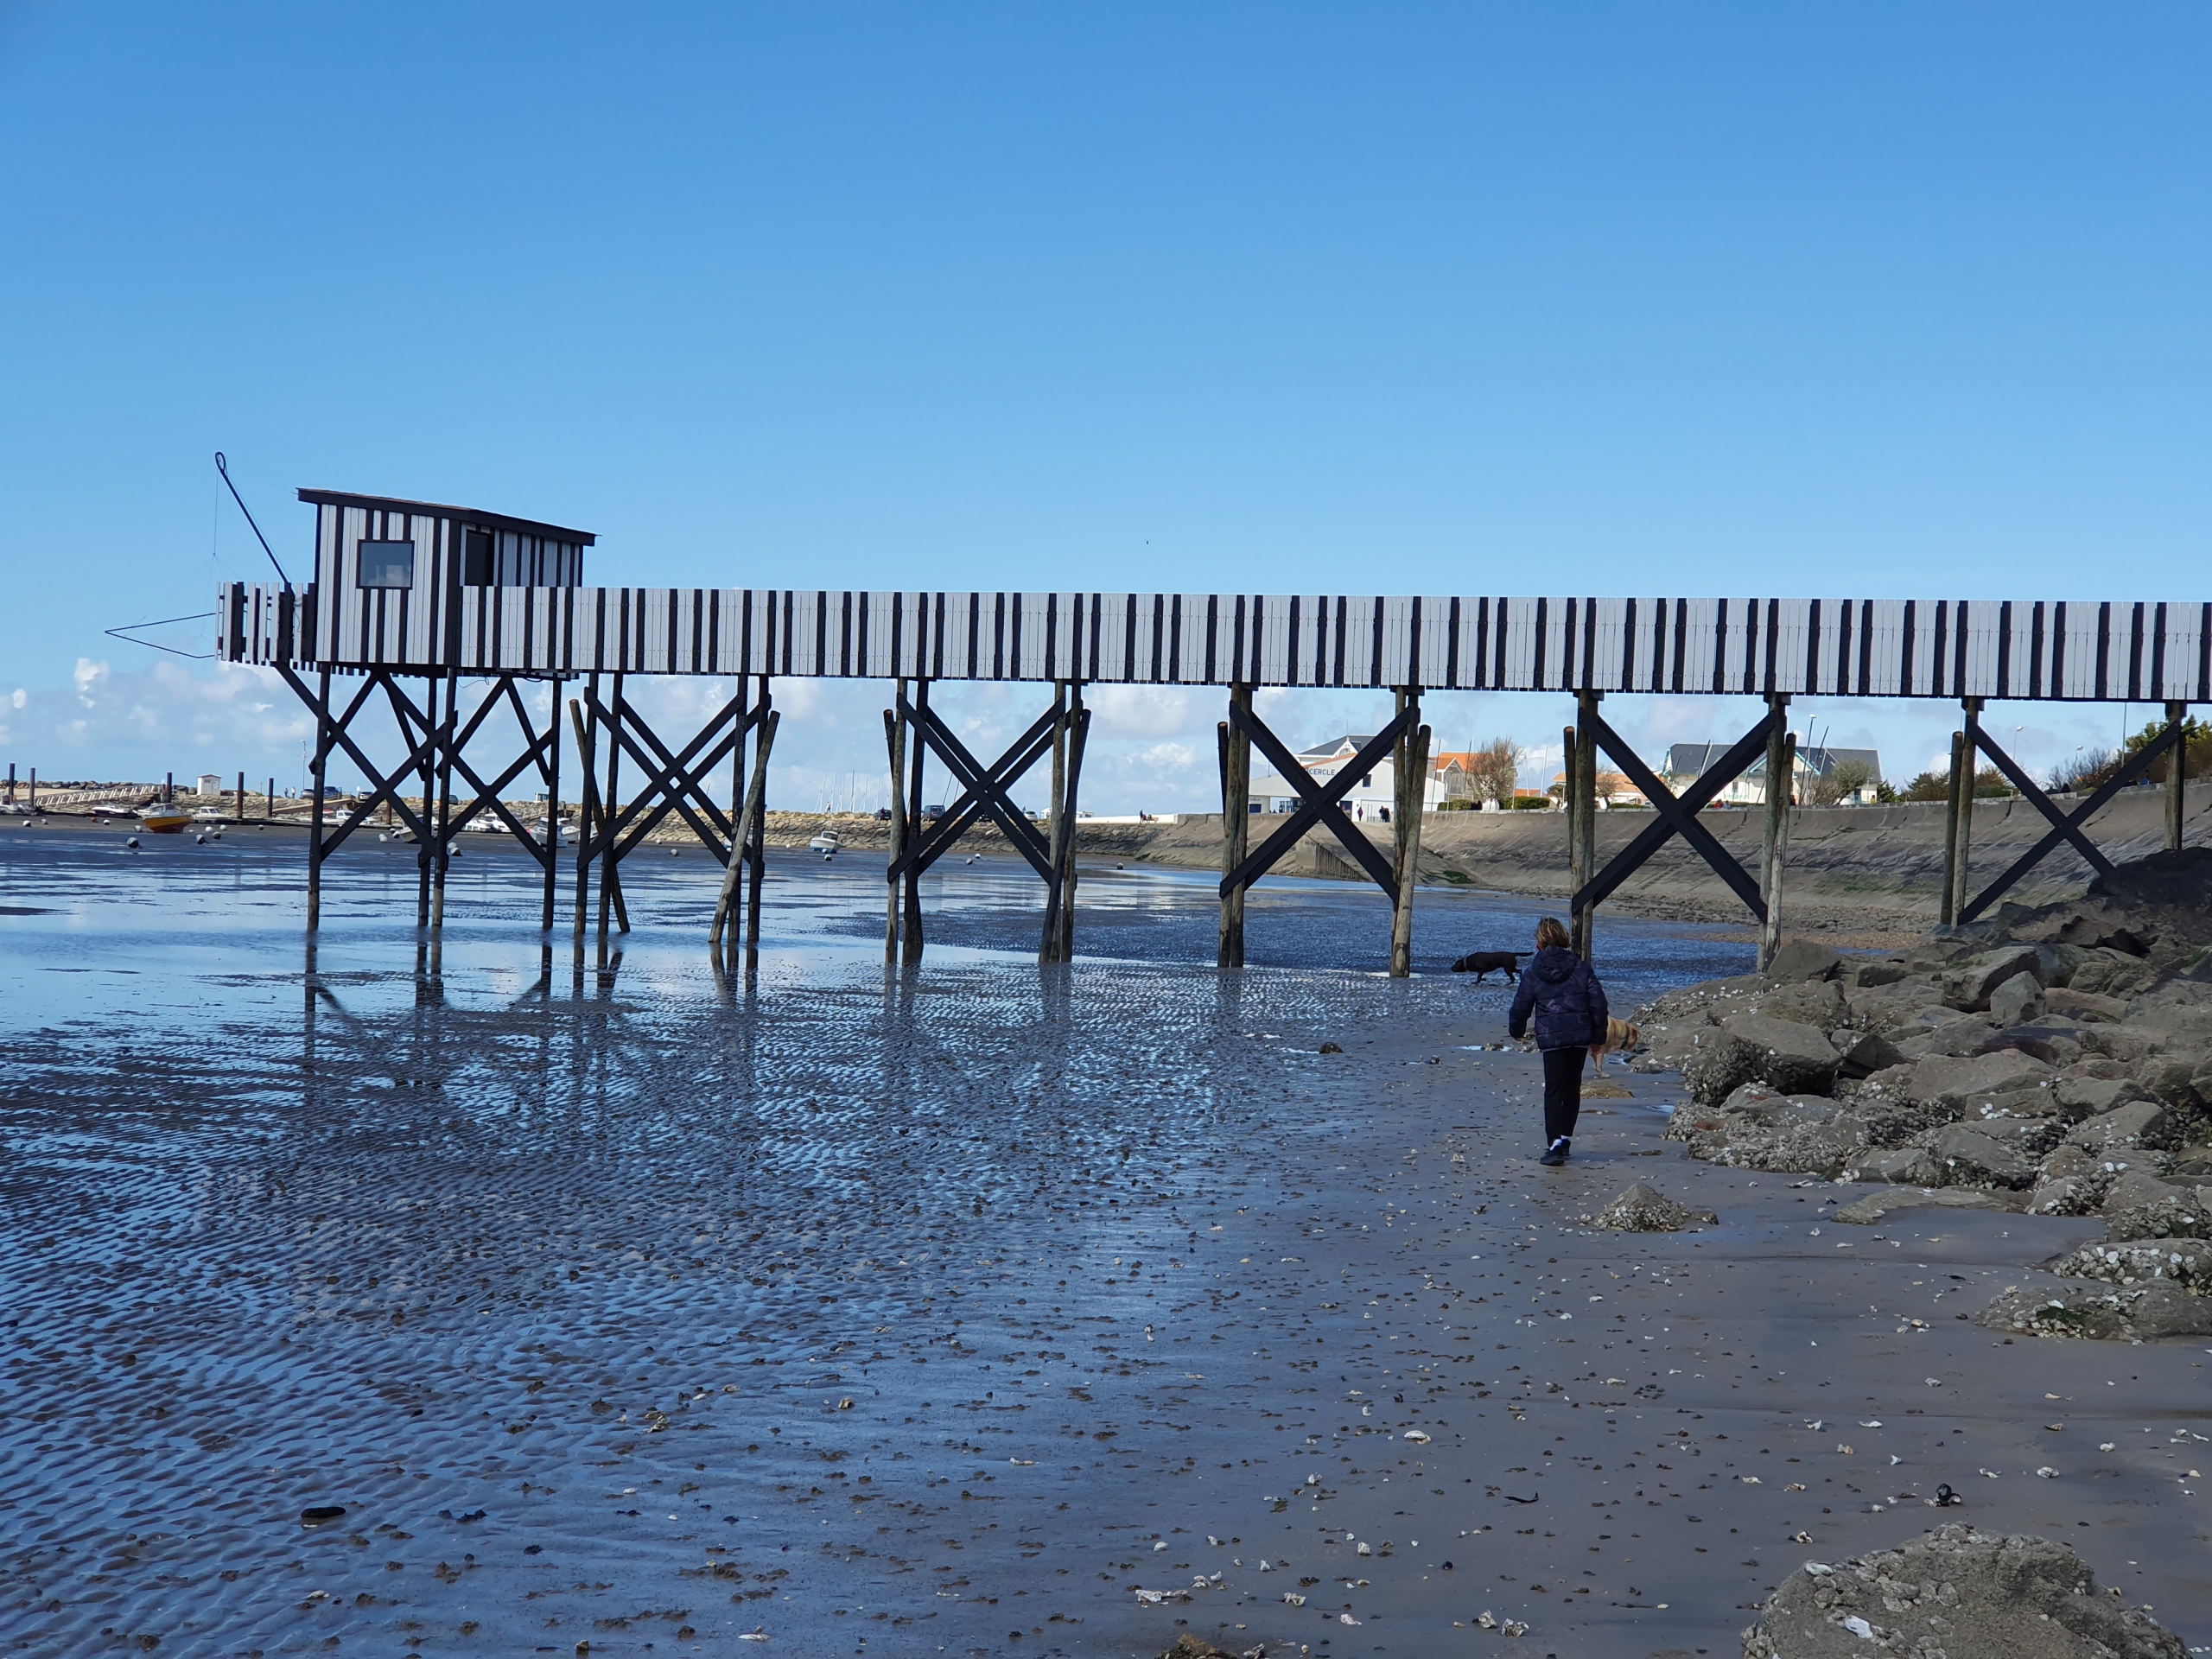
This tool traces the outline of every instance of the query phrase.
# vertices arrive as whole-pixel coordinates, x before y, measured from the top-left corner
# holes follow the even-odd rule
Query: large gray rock
[[[1901,1052],[1914,1060],[1933,1058],[1968,1058],[1992,1049],[1996,1031],[1985,1016],[1962,1014],[1947,1021],[1937,1022],[1913,1035],[1904,1029],[1893,1029],[1890,1033]]]
[[[2165,1280],[2199,1294],[2212,1287],[2212,1240],[2181,1239],[2097,1243],[2085,1246],[2051,1263],[2051,1270],[2063,1277],[2100,1280],[2126,1287]]]
[[[1667,1198],[1648,1183],[1637,1182],[1614,1198],[1589,1223],[1601,1228],[1628,1231],[1678,1231],[1693,1222],[1716,1223],[1715,1212],[1692,1209]]]
[[[1845,965],[1845,959],[1833,948],[1811,941],[1794,938],[1780,944],[1767,969],[1770,977],[1783,982],[1828,980],[1838,977]]]
[[[1852,982],[1860,988],[1872,988],[1895,984],[1907,977],[1909,970],[1904,963],[1885,960],[1859,962],[1851,975]]]
[[[2037,1153],[2017,1135],[1993,1133],[1985,1126],[1955,1123],[1936,1131],[1929,1149],[1932,1159],[1946,1172],[1946,1185],[1989,1185],[2019,1191],[2035,1185],[2040,1176]]]
[[[2075,969],[2068,988],[2074,995],[2094,995],[2127,1000],[2154,986],[2158,977],[2156,969],[2145,963],[2122,951],[2107,950],[2094,953]]]
[[[1904,1062],[1908,1058],[1896,1045],[1879,1032],[1870,1032],[1831,1033],[1831,1043],[1840,1050],[1840,1076],[1862,1079]]]
[[[2082,1054],[2082,1036],[2084,1022],[2046,1013],[2038,1018],[2000,1030],[1984,1045],[1986,1049],[2006,1047],[2016,1049],[2055,1067],[2064,1067],[2077,1062]]]
[[[1751,1014],[1729,1015],[1717,1030],[1700,1033],[1705,1041],[1682,1071],[1685,1082],[1698,1102],[1711,1105],[1725,1099],[1746,1082],[1759,1081],[1784,1094],[1826,1094],[1832,1089],[1840,1058],[1823,1033],[1813,1027]]]
[[[2168,1105],[2193,1112],[2202,1103],[2193,1079],[2206,1065],[2204,1056],[2199,1052],[2168,1049],[2138,1061],[2132,1069],[2134,1077],[2152,1096]]]
[[[2089,1118],[2075,1126],[2065,1137],[2067,1143],[2103,1159],[2138,1150],[2171,1150],[2184,1143],[2179,1116],[2159,1102],[2138,1099]]]
[[[1987,1329],[2018,1334],[2099,1340],[2144,1341],[2158,1338],[2212,1334],[2212,1301],[2195,1295],[2168,1280],[2128,1287],[2114,1287],[2099,1281],[2056,1281],[2036,1286],[2008,1286],[1974,1321]]]
[[[1760,1608],[1758,1621],[1743,1634],[1743,1659],[2186,1659],[2186,1646],[2147,1614],[2098,1594],[2093,1573],[2069,1546],[2030,1536],[1989,1535],[1954,1524],[1891,1549],[1828,1565],[1810,1562],[1784,1580]]]
[[[1988,1009],[1993,991],[2019,973],[2039,975],[2042,964],[2035,947],[2012,945],[1953,963],[1943,976],[1943,1000],[1948,1006],[1968,1012]]]
[[[2212,1189],[2188,1187],[2166,1182],[2141,1169],[2127,1169],[2116,1175],[2099,1210],[2106,1222],[2108,1240],[2212,1236]]]
[[[1677,1109],[1666,1132],[1668,1138],[1687,1141],[1693,1156],[1724,1166],[1780,1173],[1812,1173],[1833,1178],[1870,1149],[1872,1138],[1865,1122],[1837,1102],[1817,1095],[1782,1096],[1765,1085],[1755,1083],[1741,1086],[1718,1108],[1688,1106]]]
[[[2059,1078],[2055,1086],[2056,1097],[2063,1105],[2080,1109],[2091,1116],[2108,1112],[2132,1101],[2139,1101],[2147,1097],[2143,1088],[2130,1077],[2069,1077]]]
[[[1924,1058],[1916,1066],[1907,1090],[1913,1098],[1926,1103],[1967,1109],[1999,1094],[2052,1079],[2052,1068],[2018,1050],[2005,1049],[1973,1056]]]
[[[1848,1022],[1851,1013],[1840,985],[1831,980],[1814,979],[1802,982],[1783,984],[1759,999],[1754,1011],[1765,1017],[1811,1026],[1828,1033]]]
[[[2121,999],[2083,993],[2069,984],[2063,988],[2046,988],[2044,999],[2047,1011],[2088,1021],[2118,1023],[2126,1018],[2128,1004]]]
[[[2016,1027],[2039,1018],[2045,1011],[2044,990],[2036,971],[2024,969],[2002,982],[1989,995],[1987,1007],[1992,1018],[2001,1027]]]
[[[1853,1161],[1844,1173],[1845,1179],[1855,1181],[1874,1182],[1933,1188],[1945,1185],[1948,1173],[1927,1149],[1910,1147],[1874,1151]]]

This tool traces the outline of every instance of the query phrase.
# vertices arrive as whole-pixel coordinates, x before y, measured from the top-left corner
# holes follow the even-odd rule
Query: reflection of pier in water
[[[471,818],[491,813],[542,867],[543,929],[557,908],[563,684],[582,770],[572,931],[581,955],[597,868],[599,963],[628,925],[620,862],[671,815],[683,820],[727,871],[709,934],[719,964],[757,969],[767,762],[779,720],[770,689],[778,677],[889,680],[893,697],[884,715],[892,804],[884,938],[886,963],[920,959],[924,941],[918,880],[973,824],[992,820],[1046,887],[1039,960],[1065,963],[1074,948],[1076,823],[1090,684],[1223,686],[1219,747],[1224,824],[1217,963],[1243,966],[1246,891],[1310,832],[1326,831],[1391,904],[1391,974],[1410,972],[1413,899],[1431,740],[1422,698],[1462,691],[1572,694],[1579,713],[1565,733],[1566,837],[1577,948],[1591,955],[1596,907],[1676,836],[1710,865],[1762,925],[1762,963],[1779,942],[1791,799],[1770,789],[1757,869],[1745,869],[1700,823],[1699,813],[1739,776],[1795,774],[1788,706],[1796,696],[1957,700],[1942,918],[1970,921],[2063,843],[2108,871],[2085,826],[2118,791],[2148,775],[2175,747],[2190,702],[2212,701],[2212,602],[891,592],[583,587],[588,532],[474,509],[303,489],[317,510],[315,577],[302,590],[230,583],[218,595],[218,656],[275,668],[315,715],[308,925],[319,925],[321,863],[381,807],[405,822],[418,846],[417,917],[434,968],[453,840]],[[2165,728],[2088,800],[2062,808],[1991,738],[1980,715],[1996,700],[2164,703]],[[1758,721],[1679,795],[1651,772],[1600,713],[1607,693],[1760,697]],[[1316,780],[1253,708],[1257,688],[1361,688],[1393,693],[1393,715],[1330,780]],[[932,684],[959,681],[1034,683],[1051,690],[1045,710],[995,760],[973,754],[930,702]],[[2044,838],[1976,893],[1969,880],[1972,779],[1986,756],[2051,827]],[[626,694],[636,675],[734,677],[738,692],[679,745],[655,732]],[[1615,762],[1656,809],[1650,824],[1600,871],[1595,859],[1599,753]],[[1398,780],[1386,854],[1342,808],[1354,781],[1386,763]],[[1297,793],[1297,806],[1252,848],[1249,780],[1255,746]],[[491,712],[504,706],[521,726],[524,750],[488,776],[467,755]],[[385,772],[364,754],[354,726],[379,701],[397,721],[404,759]],[[372,785],[335,825],[326,823],[324,780],[332,753],[343,752]],[[505,807],[499,792],[534,770],[548,798],[543,835]],[[1012,789],[1051,756],[1043,828],[1014,805]],[[933,753],[959,791],[939,818],[924,822],[925,769]],[[2168,765],[2167,846],[2181,845],[2183,767]],[[533,681],[554,686],[554,716],[538,730],[518,688]],[[462,677],[490,686],[464,716]],[[641,775],[624,798],[624,759]]]

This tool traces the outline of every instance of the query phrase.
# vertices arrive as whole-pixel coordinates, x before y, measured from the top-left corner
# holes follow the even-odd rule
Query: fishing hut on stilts
[[[2212,603],[875,591],[583,586],[584,531],[477,510],[303,489],[316,511],[315,577],[305,587],[232,583],[218,595],[218,656],[278,672],[315,718],[307,919],[319,925],[323,863],[385,806],[418,848],[417,921],[435,950],[454,834],[488,812],[543,868],[543,928],[556,927],[563,710],[579,762],[571,932],[579,953],[595,918],[601,957],[629,925],[620,864],[673,814],[724,867],[708,939],[719,968],[758,963],[776,678],[866,679],[888,683],[884,723],[890,794],[884,940],[886,964],[919,963],[925,945],[920,880],[970,829],[988,821],[1041,881],[1040,963],[1067,963],[1074,952],[1081,776],[1091,718],[1087,688],[1125,684],[1221,688],[1226,706],[1217,729],[1222,838],[1217,962],[1226,970],[1244,964],[1246,894],[1308,835],[1326,834],[1389,901],[1391,975],[1409,975],[1431,738],[1423,698],[1465,692],[1568,696],[1562,841],[1576,949],[1594,957],[1598,907],[1676,837],[1706,861],[1759,925],[1762,968],[1780,944],[1796,741],[1787,722],[1793,697],[1942,699],[1961,705],[1945,839],[1944,921],[1971,922],[2060,845],[2109,870],[2085,827],[2099,810],[2180,743],[2190,705],[2212,701]],[[2163,703],[2165,728],[2088,800],[2056,803],[1991,738],[1982,711],[2000,700]],[[1764,712],[1688,786],[1670,790],[1605,718],[1604,699],[1622,693],[1758,699]],[[1255,708],[1260,691],[1357,689],[1389,695],[1392,717],[1325,779],[1309,770]],[[1969,882],[1973,777],[1983,757],[2050,826],[2041,841],[1976,893]],[[976,753],[932,702],[932,688],[964,681],[1033,685],[1045,706],[995,758]],[[629,695],[639,676],[733,679],[737,691],[688,734],[659,734]],[[1746,868],[1700,819],[1732,781],[1760,771],[1767,781],[1758,863]],[[1618,766],[1654,811],[1602,866],[1598,863],[1599,756]],[[1397,781],[1385,841],[1353,819],[1344,802],[1357,780],[1388,761]],[[342,753],[370,784],[334,825],[324,807],[327,765]],[[496,708],[515,715],[520,753],[480,766],[469,749]],[[358,725],[375,707],[396,722],[401,760],[381,767],[364,750]],[[1293,791],[1287,810],[1268,811],[1250,793],[1255,748]],[[544,823],[524,823],[500,794],[530,772],[544,785]],[[1014,805],[1015,787],[1050,760],[1042,825]],[[2167,846],[2182,844],[2183,767],[2168,767]],[[941,813],[925,807],[932,756],[953,787]],[[551,715],[533,715],[524,688],[550,685]]]

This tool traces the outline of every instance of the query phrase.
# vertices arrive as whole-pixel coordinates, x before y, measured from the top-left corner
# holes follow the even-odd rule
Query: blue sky
[[[0,645],[0,757],[51,778],[216,771],[297,778],[302,722],[281,689],[105,637],[105,626],[204,609],[215,582],[266,570],[209,461],[219,447],[287,562],[305,563],[302,483],[473,504],[595,530],[592,580],[683,584],[2201,598],[2208,524],[2212,13],[2190,6],[960,7],[80,7],[0,3],[0,331],[11,625]],[[1107,699],[1089,790],[1098,807],[1201,807],[1213,792],[1211,693]],[[779,802],[869,788],[881,767],[880,688],[785,686]],[[1833,741],[1875,743],[1899,779],[1941,750],[1951,710],[1828,701],[1804,713]],[[1450,745],[1503,732],[1555,751],[1563,699],[1432,698]],[[2039,766],[2152,712],[2020,707],[1993,715]],[[1615,720],[1643,745],[1731,734],[1751,710],[1708,700],[1622,699]],[[1369,724],[1381,699],[1300,693],[1275,711],[1299,740]],[[1026,712],[981,690],[959,703],[980,741]],[[197,624],[159,637],[201,650]]]

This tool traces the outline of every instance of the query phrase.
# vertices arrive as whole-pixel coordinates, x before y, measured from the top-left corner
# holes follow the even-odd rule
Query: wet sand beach
[[[1326,883],[1273,882],[1255,893],[1244,976],[1214,973],[1209,882],[1179,872],[1086,868],[1076,964],[1036,968],[1033,883],[993,861],[950,869],[931,891],[930,961],[886,977],[880,866],[779,859],[758,983],[718,982],[696,938],[717,871],[696,852],[626,874],[636,931],[611,975],[537,933],[529,868],[488,836],[457,870],[438,978],[417,971],[412,849],[352,850],[336,864],[312,970],[302,949],[297,836],[122,846],[119,832],[0,828],[1,1309],[9,1412],[0,1447],[0,1632],[17,1654],[1156,1654],[1185,1630],[1230,1649],[1319,1654],[1734,1655],[1751,1605],[1796,1567],[1897,1544],[1944,1520],[2059,1539],[2194,1645],[2212,1644],[2202,1480],[2212,1420],[2204,1345],[2008,1342],[1962,1319],[2101,1223],[1924,1206],[1852,1227],[1833,1211],[1873,1189],[1705,1166],[1661,1138],[1677,1080],[1638,1075],[1589,1107],[1568,1168],[1537,1168],[1538,1061],[1499,1045],[1510,990],[1440,971],[1458,951],[1525,938],[1531,903],[1423,891],[1416,979],[1382,978],[1388,918],[1376,896]],[[1712,930],[1620,921],[1600,926],[1599,958],[1619,1012],[1669,985],[1741,969],[1749,952]],[[1580,1221],[1637,1179],[1720,1217],[1700,1231],[1617,1236]]]

